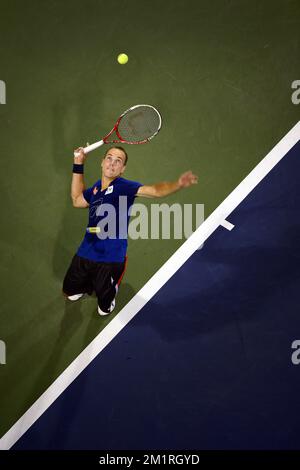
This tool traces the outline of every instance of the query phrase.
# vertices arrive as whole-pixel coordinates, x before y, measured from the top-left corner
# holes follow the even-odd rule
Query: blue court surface
[[[208,239],[201,250],[196,251],[176,273],[91,363],[16,443],[13,449],[96,449],[100,450],[167,449],[300,449],[300,367],[292,363],[292,342],[300,338],[300,315],[299,304],[300,282],[300,222],[299,218],[300,198],[299,178],[300,170],[300,143],[297,143],[287,154],[237,207],[227,219],[235,227],[230,231],[220,225]]]

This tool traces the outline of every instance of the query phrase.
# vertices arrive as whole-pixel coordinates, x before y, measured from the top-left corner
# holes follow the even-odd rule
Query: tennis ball
[[[98,227],[87,227],[86,230],[87,233],[100,233],[101,231],[100,227],[96,226]]]
[[[127,63],[128,62],[128,58],[127,54],[123,53],[119,54],[117,59],[118,63],[123,65]]]

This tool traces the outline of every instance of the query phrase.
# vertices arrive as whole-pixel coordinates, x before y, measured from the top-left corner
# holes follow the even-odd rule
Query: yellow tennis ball
[[[123,53],[122,53],[120,54],[119,54],[117,59],[119,64],[122,64],[123,65],[127,63],[128,62],[128,58],[127,54]]]

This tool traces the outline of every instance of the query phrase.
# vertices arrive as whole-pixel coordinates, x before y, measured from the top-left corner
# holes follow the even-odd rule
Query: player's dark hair
[[[125,157],[125,161],[124,165],[126,165],[128,160],[128,156],[126,151],[123,147],[119,146],[112,146],[106,151],[105,156],[106,156],[108,152],[112,149],[116,149],[120,150],[124,153]]]

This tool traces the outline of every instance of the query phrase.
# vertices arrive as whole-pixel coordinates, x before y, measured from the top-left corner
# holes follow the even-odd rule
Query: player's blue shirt
[[[129,210],[133,203],[137,192],[139,188],[143,184],[133,181],[127,180],[119,176],[109,184],[107,188],[101,191],[101,180],[99,180],[91,187],[82,192],[85,199],[89,204],[89,216],[88,227],[94,227],[99,226],[99,222],[107,217],[108,212],[104,212],[106,204],[112,205],[108,209],[115,209],[116,217],[114,218],[115,222],[115,235],[109,237],[105,239],[101,239],[99,234],[87,232],[77,252],[77,255],[90,260],[100,262],[123,262],[125,258],[127,249],[127,237],[129,218]]]

